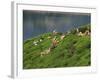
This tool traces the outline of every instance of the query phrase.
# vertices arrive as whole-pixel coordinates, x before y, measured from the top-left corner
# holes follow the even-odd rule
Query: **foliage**
[[[56,37],[59,42],[57,46],[57,47],[52,50],[51,50],[49,54],[44,55],[41,57],[40,53],[44,51],[45,50],[50,48],[52,43],[51,39],[47,38],[49,37],[53,38],[52,33],[45,33],[45,34],[37,36],[37,37],[24,41],[23,48],[23,68],[25,69],[42,68],[46,68],[67,67],[83,66],[87,66],[91,65],[91,56],[90,52],[91,44],[90,36],[77,36],[77,35],[72,33],[68,35],[65,35],[65,38],[62,40],[60,40],[61,33],[56,35]],[[37,43],[37,45],[34,45],[33,42],[36,41],[40,41],[38,40],[42,39],[42,41]],[[85,25],[85,28],[82,27],[82,29],[89,29],[90,25]]]

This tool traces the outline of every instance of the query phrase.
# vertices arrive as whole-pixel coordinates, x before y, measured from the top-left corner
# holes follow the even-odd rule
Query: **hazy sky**
[[[80,27],[78,26],[84,25],[90,23],[91,19],[91,18],[90,14],[76,13],[71,13],[65,12],[67,13],[61,12],[45,12],[41,11],[43,12],[39,11],[28,11],[24,10],[23,13],[23,36],[24,40],[31,38],[44,33],[51,32],[54,30],[58,31],[59,32],[66,32],[71,29],[75,27]]]

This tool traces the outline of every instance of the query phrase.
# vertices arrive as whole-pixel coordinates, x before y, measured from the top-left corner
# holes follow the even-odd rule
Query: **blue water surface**
[[[23,40],[27,40],[27,39],[35,37],[41,34],[42,34],[54,31],[55,30],[58,32],[63,32],[63,33],[68,31],[72,29],[72,28],[76,28],[86,24],[92,23],[90,22],[91,20],[91,15],[86,13],[82,14],[84,13],[71,13],[65,12],[67,13],[63,12],[52,12],[48,11],[50,12],[42,11],[33,11],[23,10]]]

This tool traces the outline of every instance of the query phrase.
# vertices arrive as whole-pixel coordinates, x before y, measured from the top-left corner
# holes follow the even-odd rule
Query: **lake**
[[[91,15],[88,13],[77,13],[61,12],[53,12],[47,11],[49,12],[45,11],[33,11],[23,10],[23,40],[27,40],[27,39],[35,37],[41,34],[42,34],[54,31],[55,29],[57,32],[61,32],[64,33],[74,28],[76,28],[86,24],[90,24],[91,22]]]

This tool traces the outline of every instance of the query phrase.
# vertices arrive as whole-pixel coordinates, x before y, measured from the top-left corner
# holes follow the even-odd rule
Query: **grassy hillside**
[[[76,34],[71,33],[69,34],[66,33],[64,38],[65,39],[61,40],[60,41],[61,33],[56,34],[56,35],[52,35],[52,33],[47,33],[40,35],[34,38],[24,41],[23,46],[23,68],[25,69],[42,68],[46,68],[67,67],[84,66],[89,66],[91,63],[90,58],[91,56],[90,51],[91,43],[90,36],[87,35],[83,36],[79,36]],[[49,53],[42,56],[41,55],[40,53],[46,51],[44,50],[48,50],[52,45],[52,41],[51,39],[55,37],[56,36],[56,38],[59,42],[56,47],[52,49]],[[90,25],[85,25],[87,26],[82,26],[82,28],[86,27],[90,27]],[[36,45],[34,45],[34,41],[35,42],[38,41]]]

